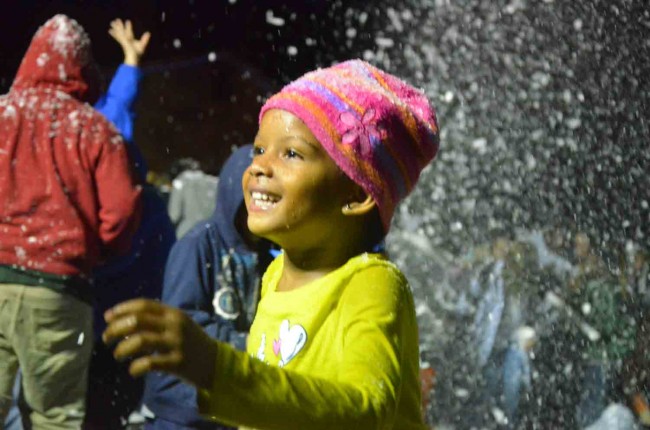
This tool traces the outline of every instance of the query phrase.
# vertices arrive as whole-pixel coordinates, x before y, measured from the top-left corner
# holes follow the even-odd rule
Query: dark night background
[[[173,160],[188,156],[200,159],[203,169],[216,174],[221,163],[230,152],[231,146],[250,142],[256,130],[257,113],[263,99],[285,83],[317,65],[330,65],[334,60],[349,58],[346,45],[335,42],[341,39],[333,28],[344,12],[343,3],[314,0],[265,1],[241,0],[198,1],[148,0],[126,1],[77,0],[73,1],[12,1],[0,18],[0,92],[5,93],[10,86],[23,54],[38,27],[56,13],[64,13],[77,20],[90,35],[96,60],[102,69],[106,84],[122,59],[121,47],[107,34],[110,21],[115,18],[132,19],[137,38],[146,30],[152,31],[152,39],[142,63],[145,77],[137,107],[136,140],[143,150],[152,170],[160,172],[167,170]],[[268,23],[279,16],[286,22],[279,26]],[[298,50],[299,55],[289,53],[291,45]],[[362,40],[357,40],[357,47],[364,45]]]

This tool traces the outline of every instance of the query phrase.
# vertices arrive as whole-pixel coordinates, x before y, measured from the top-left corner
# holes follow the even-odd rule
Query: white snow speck
[[[297,47],[293,46],[288,46],[287,50],[287,54],[290,56],[294,56],[297,55],[298,51]]]
[[[571,118],[566,121],[566,123],[568,128],[573,130],[579,128],[581,124],[581,120],[578,118]]]
[[[363,59],[367,61],[370,61],[374,59],[375,58],[375,54],[373,51],[369,50],[364,50],[363,55]]]
[[[123,143],[123,140],[121,136],[122,135],[115,135],[113,136],[110,141],[113,145],[118,145]]]
[[[59,64],[58,67],[59,78],[60,80],[65,82],[67,79],[67,75],[63,64]]]
[[[491,411],[494,418],[496,422],[503,425],[503,424],[507,424],[508,420],[504,412],[500,409],[496,407],[493,407]]]
[[[469,392],[467,389],[461,388],[457,388],[454,392],[455,395],[460,398],[466,398],[469,396]]]
[[[375,43],[381,48],[390,48],[394,46],[394,40],[390,38],[382,37],[379,36],[375,38]]]
[[[583,21],[580,19],[575,19],[573,23],[573,27],[576,31],[580,31],[583,27]]]
[[[19,260],[23,260],[26,259],[27,255],[25,249],[21,247],[17,246],[15,248],[15,253],[17,257]]]
[[[173,43],[174,48],[178,49],[181,48],[182,45],[180,39],[175,39],[174,38]]]
[[[534,169],[537,165],[537,162],[535,157],[531,154],[527,154],[526,159],[526,163],[529,170],[530,170]]]
[[[49,60],[49,55],[46,53],[44,52],[40,54],[36,61],[38,67],[43,67]]]
[[[2,115],[3,118],[15,118],[17,114],[15,107],[11,105],[8,105],[4,111]]]
[[[361,12],[358,17],[358,19],[359,23],[363,24],[367,21],[368,17],[368,16],[367,12]]]
[[[483,138],[477,138],[479,139],[475,139],[472,143],[472,148],[480,152],[484,152],[487,146],[487,139]]]
[[[401,32],[405,29],[398,14],[393,8],[388,8],[387,11],[386,11],[391,23],[397,32]]]
[[[285,25],[285,20],[281,17],[274,16],[274,14],[272,10],[268,10],[266,13],[266,22],[271,25],[280,27]]]
[[[208,61],[211,62],[215,62],[217,58],[217,54],[214,52],[210,52],[208,55]]]

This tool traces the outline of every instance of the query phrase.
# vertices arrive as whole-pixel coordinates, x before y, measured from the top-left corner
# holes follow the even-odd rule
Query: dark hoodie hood
[[[42,88],[58,90],[68,94],[81,101],[94,102],[99,94],[99,72],[92,58],[90,38],[79,23],[65,15],[59,14],[50,19],[37,30],[24,56],[12,86],[12,90],[21,90],[33,88]]]
[[[249,144],[237,149],[226,161],[221,170],[217,187],[216,208],[210,220],[215,224],[220,236],[228,248],[238,249],[242,246],[248,248],[243,238],[235,226],[235,218],[239,209],[243,205],[244,199],[242,185],[242,177],[245,171],[251,163],[253,146]]]

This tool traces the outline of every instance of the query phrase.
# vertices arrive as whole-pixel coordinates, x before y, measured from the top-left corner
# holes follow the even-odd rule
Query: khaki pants
[[[22,379],[24,398],[31,412],[29,418],[34,429],[80,429],[84,416],[88,366],[92,349],[92,310],[91,306],[71,296],[43,287],[8,284],[0,284],[0,423],[2,423],[11,405],[12,389],[18,368],[22,370]]]

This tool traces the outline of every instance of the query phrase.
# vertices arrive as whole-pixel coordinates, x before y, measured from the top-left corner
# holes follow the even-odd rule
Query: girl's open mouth
[[[271,209],[275,207],[280,198],[274,195],[258,191],[251,191],[251,200],[252,206],[261,210],[267,210]]]

